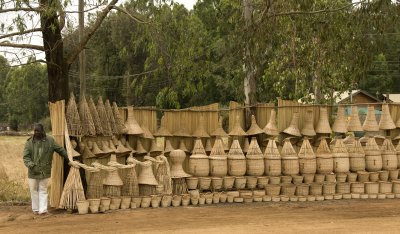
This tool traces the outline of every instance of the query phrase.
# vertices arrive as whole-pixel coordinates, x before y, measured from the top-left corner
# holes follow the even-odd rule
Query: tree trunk
[[[43,29],[42,33],[46,59],[47,63],[47,67],[49,86],[48,93],[50,102],[55,102],[63,99],[67,100],[69,91],[68,72],[69,67],[65,63],[63,51],[63,43],[61,34],[61,30],[57,14],[53,6],[55,6],[57,0],[40,0],[40,5],[47,7],[46,11],[40,12],[41,25]]]

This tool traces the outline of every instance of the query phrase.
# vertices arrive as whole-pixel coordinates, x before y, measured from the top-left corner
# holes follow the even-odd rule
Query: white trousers
[[[35,213],[36,212],[42,213],[47,212],[48,200],[47,186],[49,178],[46,179],[29,179],[29,185],[31,196],[32,205],[32,209]]]

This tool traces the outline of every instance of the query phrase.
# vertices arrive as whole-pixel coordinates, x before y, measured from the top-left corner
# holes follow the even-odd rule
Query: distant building
[[[387,102],[391,102],[400,103],[400,94],[384,94],[385,99],[386,97]]]
[[[350,94],[350,92],[345,92],[340,94],[338,93],[334,95],[338,98],[336,98],[336,103],[339,104],[347,104],[351,103],[355,104],[368,103],[378,103],[382,102],[382,100],[374,96],[363,90],[352,90]]]

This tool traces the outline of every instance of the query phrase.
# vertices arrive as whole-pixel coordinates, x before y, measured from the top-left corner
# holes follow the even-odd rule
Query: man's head
[[[34,138],[37,139],[43,139],[45,136],[46,135],[44,129],[43,125],[39,123],[35,123],[37,124],[34,124]]]

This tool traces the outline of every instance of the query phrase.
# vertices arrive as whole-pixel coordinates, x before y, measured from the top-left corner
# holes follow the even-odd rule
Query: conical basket
[[[286,138],[281,152],[282,164],[282,174],[285,175],[298,175],[299,173],[299,159],[290,141],[290,139]]]
[[[167,153],[171,152],[173,149],[174,151],[174,149],[169,139],[166,139],[165,144],[164,152]]]
[[[337,116],[335,121],[332,127],[332,130],[337,133],[346,133],[347,131],[347,121],[345,115],[345,111],[344,106],[338,106]]]
[[[170,170],[171,178],[181,178],[190,177],[191,175],[186,173],[183,168],[183,163],[186,157],[186,153],[184,151],[180,150],[175,150],[171,151],[169,156],[170,160]]]
[[[96,135],[96,131],[93,119],[87,102],[85,96],[82,96],[80,101],[79,104],[79,112],[81,123],[81,135],[86,136],[94,136]]]
[[[128,135],[140,135],[144,133],[142,129],[139,125],[134,116],[133,112],[133,107],[128,107],[128,111],[127,115],[128,115],[127,119],[125,123],[125,125],[128,131],[127,132]]]
[[[235,139],[232,144],[228,154],[228,174],[231,176],[242,176],[246,174],[246,158],[244,155],[239,143],[238,139]]]
[[[219,119],[217,130],[216,128],[210,135],[212,136],[219,137],[227,137],[228,135],[223,128],[222,123],[223,120],[221,116]]]
[[[369,107],[368,105],[368,110],[366,118],[363,124],[363,127],[364,131],[369,131],[374,132],[379,131],[379,126],[376,119],[375,110],[374,106],[370,105]]]
[[[384,130],[388,130],[395,129],[396,127],[391,116],[388,104],[387,103],[383,103],[382,106],[382,112],[379,124],[379,129]]]
[[[162,116],[161,120],[160,127],[154,134],[154,136],[161,137],[171,137],[172,135],[165,125],[165,119],[164,117],[166,116]]]
[[[150,161],[145,161],[140,164],[141,169],[138,178],[138,184],[147,185],[158,185],[158,183],[154,175],[152,168],[152,162]]]
[[[200,116],[200,119],[196,129],[193,133],[192,136],[199,138],[209,138],[210,136],[207,132],[204,127],[204,117],[202,116]]]
[[[329,121],[327,109],[326,107],[320,107],[320,113],[319,117],[320,117],[316,127],[316,132],[322,134],[329,134],[332,132],[331,128],[329,124]]]
[[[278,148],[274,139],[270,139],[265,150],[264,154],[265,174],[269,176],[277,176],[281,175],[282,167],[281,156],[279,152]]]
[[[265,134],[272,136],[278,136],[279,134],[279,133],[276,122],[276,111],[273,109],[272,108],[269,120],[266,126],[265,126],[263,130],[264,130]]]
[[[81,134],[81,123],[79,114],[77,106],[75,99],[74,94],[71,92],[69,100],[66,107],[66,111],[65,115],[68,129],[70,137],[71,136],[80,136]]]
[[[333,172],[333,157],[326,140],[325,138],[322,138],[318,148],[317,148],[316,152],[317,172],[317,173],[322,174],[329,174]]]
[[[357,106],[352,106],[352,110],[349,122],[348,123],[347,130],[353,132],[362,132],[363,130],[363,128],[362,128],[358,113],[358,109]]]
[[[247,135],[242,128],[240,124],[239,117],[239,115],[237,115],[235,120],[236,120],[234,125],[232,129],[229,133],[230,136],[245,136]]]
[[[102,127],[98,112],[95,104],[92,98],[90,96],[88,104],[95,127],[97,136],[98,135],[102,135],[103,133],[103,127]]]
[[[264,164],[263,155],[261,150],[257,142],[257,141],[256,137],[252,137],[248,152],[247,152],[246,156],[247,170],[247,175],[254,176],[260,176],[264,174]]]
[[[301,134],[305,136],[315,136],[316,134],[313,124],[314,124],[314,118],[313,111],[311,110],[307,110],[305,121],[305,123],[303,129],[301,130]]]
[[[290,124],[283,132],[287,134],[292,136],[301,137],[301,135],[300,131],[298,127],[299,118],[299,114],[298,112],[294,112],[292,116],[292,119]]]
[[[114,116],[112,109],[112,108],[108,99],[105,102],[105,108],[107,117],[110,124],[111,129],[113,134],[119,134],[119,130],[118,130]]]
[[[163,150],[157,143],[155,139],[152,139],[151,144],[150,151],[148,152],[150,152],[152,156],[161,154],[163,151]]]
[[[103,129],[103,135],[108,136],[112,136],[113,133],[112,130],[107,114],[103,101],[101,97],[99,97],[97,104],[97,109],[102,127]]]
[[[382,148],[381,146],[382,160],[382,169],[385,170],[392,170],[397,169],[397,165],[398,163],[397,159],[396,150],[394,146],[393,145],[391,140],[387,138],[383,143]]]
[[[365,161],[365,153],[362,147],[360,140],[358,140],[356,139],[353,143],[351,147],[350,146],[348,150],[349,154],[350,166],[350,171],[354,172],[361,171],[365,171],[365,166],[366,168]]]
[[[298,154],[299,160],[300,173],[303,174],[315,174],[316,172],[316,157],[314,153],[311,145],[308,139],[308,138],[305,137],[303,141],[302,145]]]
[[[142,144],[140,139],[138,139],[137,142],[136,149],[136,153],[138,156],[142,155],[146,155],[148,153],[147,150],[145,150]]]
[[[143,124],[141,127],[143,131],[143,133],[140,137],[147,139],[154,139],[154,137],[150,130],[145,126]]]
[[[349,172],[350,167],[349,156],[348,152],[344,143],[343,144],[343,139],[339,138],[337,138],[334,146],[332,150],[333,161],[334,163],[334,172],[337,173],[345,173]]]
[[[248,133],[246,134],[250,136],[252,135],[256,135],[264,133],[262,129],[259,127],[257,123],[254,115],[252,115],[251,118],[251,125],[249,129],[246,133]]]
[[[112,110],[114,116],[115,122],[118,132],[118,134],[125,134],[129,131],[128,130],[124,124],[124,121],[120,114],[118,107],[115,101],[114,103],[113,101]]]

